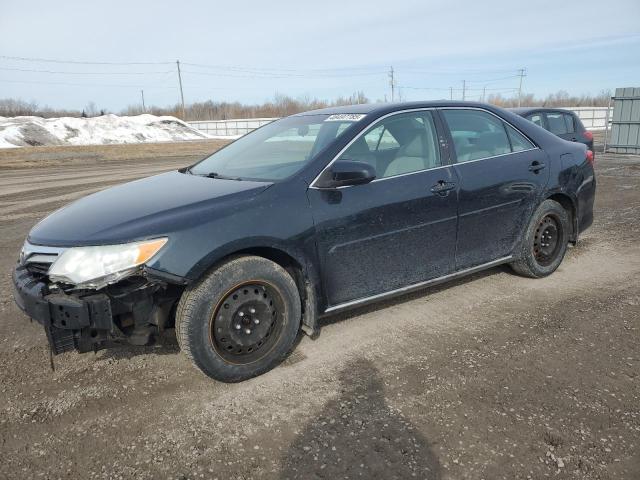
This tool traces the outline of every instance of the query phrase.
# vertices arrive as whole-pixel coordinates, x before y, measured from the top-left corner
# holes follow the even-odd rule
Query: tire
[[[259,256],[243,256],[231,259],[185,290],[178,304],[176,315],[176,334],[180,348],[199,369],[211,378],[225,382],[238,382],[257,376],[270,370],[284,360],[293,346],[300,330],[301,316],[301,301],[295,282],[289,273],[277,264]]]
[[[566,253],[571,225],[569,213],[557,202],[553,200],[545,200],[535,211],[523,236],[517,260],[510,265],[517,274],[533,278],[541,278],[549,275],[555,271],[561,263]]]

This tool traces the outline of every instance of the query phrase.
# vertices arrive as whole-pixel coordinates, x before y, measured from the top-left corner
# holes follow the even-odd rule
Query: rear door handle
[[[546,168],[546,165],[543,163],[536,161],[534,161],[529,167],[529,171],[536,173],[545,168]]]
[[[430,188],[431,192],[438,194],[442,196],[446,196],[450,190],[456,189],[456,184],[452,182],[447,182],[440,179],[437,183]]]

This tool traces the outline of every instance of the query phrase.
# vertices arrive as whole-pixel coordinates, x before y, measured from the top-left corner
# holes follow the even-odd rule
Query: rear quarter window
[[[514,128],[507,124],[505,124],[509,138],[511,142],[512,150],[514,152],[518,152],[528,150],[535,148],[535,146],[523,135]]]

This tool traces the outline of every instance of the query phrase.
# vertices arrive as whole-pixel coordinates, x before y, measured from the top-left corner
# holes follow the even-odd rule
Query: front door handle
[[[536,174],[541,170],[547,167],[546,166],[544,163],[542,163],[537,161],[533,161],[529,167],[529,171],[536,173]]]
[[[456,184],[452,182],[447,182],[443,180],[439,180],[437,183],[430,188],[430,191],[434,193],[442,196],[446,196],[450,190],[456,189]]]

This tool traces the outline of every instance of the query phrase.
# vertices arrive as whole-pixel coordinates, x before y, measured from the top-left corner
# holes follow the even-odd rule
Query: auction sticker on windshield
[[[333,114],[328,117],[325,121],[358,121],[365,117],[365,114]]]

